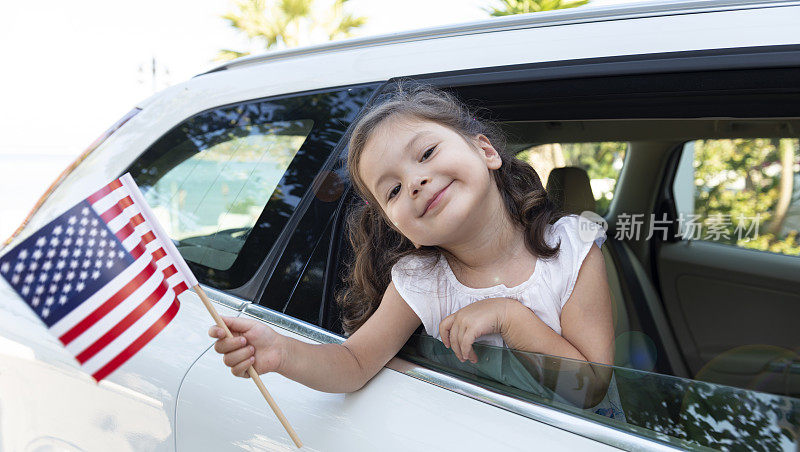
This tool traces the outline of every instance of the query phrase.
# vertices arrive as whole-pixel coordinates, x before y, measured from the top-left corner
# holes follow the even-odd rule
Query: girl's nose
[[[412,186],[412,193],[413,195],[417,195],[420,190],[421,186],[426,184],[428,182],[428,178],[420,178],[417,183]]]

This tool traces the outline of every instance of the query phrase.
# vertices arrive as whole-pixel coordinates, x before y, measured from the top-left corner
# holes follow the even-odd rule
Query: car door
[[[797,397],[800,393],[800,333],[794,321],[800,317],[800,179],[800,152],[796,132],[797,118],[731,121],[737,131],[729,132],[730,138],[697,139],[686,142],[675,150],[674,175],[667,188],[668,202],[675,206],[681,229],[677,240],[659,245],[657,262],[665,306],[686,360],[695,378]],[[796,83],[782,89],[800,91]]]

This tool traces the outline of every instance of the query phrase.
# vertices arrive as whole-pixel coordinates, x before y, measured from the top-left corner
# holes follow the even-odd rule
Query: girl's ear
[[[495,170],[500,168],[502,164],[501,158],[497,150],[493,146],[488,138],[484,134],[479,134],[476,138],[477,145],[480,151],[481,157],[486,161],[487,168]]]

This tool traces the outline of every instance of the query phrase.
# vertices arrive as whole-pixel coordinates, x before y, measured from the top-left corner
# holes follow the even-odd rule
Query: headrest
[[[590,211],[594,212],[596,208],[596,203],[592,193],[589,178],[587,173],[584,169],[576,167],[562,167],[555,168],[549,173],[546,189],[549,197],[558,208],[573,214],[579,214],[584,211]]]

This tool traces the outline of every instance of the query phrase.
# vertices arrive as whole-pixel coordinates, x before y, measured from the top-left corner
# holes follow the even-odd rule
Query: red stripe
[[[175,291],[176,296],[179,295],[185,291],[188,290],[188,286],[185,282],[181,282],[172,289]]]
[[[161,259],[165,256],[166,256],[166,252],[162,249],[164,248],[160,248],[156,250],[152,253],[152,254],[155,261],[159,261]]]
[[[142,238],[142,243],[147,244],[154,240],[156,238],[153,232],[149,231],[143,235]]]
[[[115,234],[118,239],[122,242],[134,232],[134,226],[129,222],[118,231]]]
[[[120,200],[100,215],[104,222],[109,223],[113,219],[122,213],[123,210],[133,204],[133,202],[130,196],[126,196],[126,197]]]
[[[88,347],[76,356],[79,363],[83,364],[118,337],[139,319],[160,300],[169,288],[166,281],[162,280],[152,293],[139,304],[136,308]]]
[[[146,250],[145,245],[140,241],[129,253],[133,256],[134,260],[138,259]]]
[[[121,180],[117,179],[107,185],[88,197],[87,200],[90,204],[93,204],[114,190],[122,186]]]
[[[145,219],[141,213],[138,214],[131,218],[130,223],[135,227],[136,227],[141,224],[144,223]]]
[[[93,325],[110,311],[124,300],[153,275],[157,269],[152,260],[140,273],[90,314],[73,327],[59,338],[65,346]]]
[[[177,269],[173,266],[175,265],[170,265],[170,266],[164,269],[163,272],[165,276],[165,278],[168,278],[177,273]]]
[[[146,331],[130,345],[104,366],[92,375],[97,382],[103,379],[123,364],[166,327],[167,324],[174,318],[178,311],[179,307],[179,302],[176,298],[174,302],[163,316],[159,319]]]

